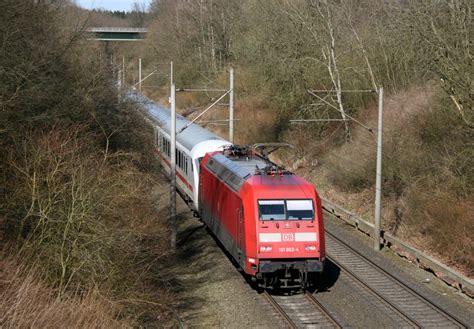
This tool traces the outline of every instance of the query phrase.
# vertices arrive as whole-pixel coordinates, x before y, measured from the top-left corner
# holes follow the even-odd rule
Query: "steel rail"
[[[383,241],[384,245],[396,254],[407,254],[417,262],[422,269],[431,270],[435,276],[449,285],[454,287],[463,293],[469,296],[474,296],[474,280],[471,280],[460,273],[437,260],[429,256],[418,250],[406,242],[388,232],[383,232]],[[374,228],[374,224],[360,217],[356,214],[327,199],[322,197],[324,211],[340,219],[359,230],[373,237]]]
[[[393,282],[398,285],[420,301],[433,309],[448,320],[463,328],[468,328],[469,326],[448,311],[444,310],[430,300],[419,293],[402,281],[394,276],[390,273],[361,253],[325,229],[325,233],[342,245],[344,247],[367,263]],[[357,275],[332,257],[329,254],[328,257],[334,264],[368,289],[374,294],[381,298],[400,314],[418,327],[425,327],[413,318],[412,317],[395,305],[380,293],[373,288]]]
[[[317,309],[326,316],[327,319],[333,324],[335,328],[342,328],[342,326],[324,306],[310,293],[306,292],[305,296],[312,304]]]
[[[342,326],[334,316],[311,294],[307,292],[291,296],[286,296],[284,300],[279,301],[282,296],[277,299],[272,296],[266,291],[264,291],[264,296],[269,303],[290,328],[296,328],[317,325],[326,327],[331,326],[335,328],[342,328]],[[308,317],[312,317],[310,316],[317,317],[308,322]],[[303,305],[300,303],[306,300]],[[289,314],[286,309],[290,310]]]
[[[379,299],[379,300],[388,305],[389,308],[406,321],[412,325],[417,328],[422,328],[423,326],[415,320],[411,318],[402,311],[400,310],[392,303],[386,298],[367,284],[349,269],[333,258],[327,255],[327,259],[328,259],[337,266],[345,273],[373,295]]]
[[[290,328],[297,328],[296,324],[293,321],[283,309],[273,298],[267,291],[264,291],[263,294],[264,297],[274,309],[278,314],[285,322],[289,327]]]

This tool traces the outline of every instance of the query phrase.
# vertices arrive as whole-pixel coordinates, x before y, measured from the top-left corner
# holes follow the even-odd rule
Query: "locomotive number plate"
[[[292,233],[285,233],[283,234],[282,235],[282,240],[285,241],[294,241],[294,234]]]
[[[299,252],[299,248],[297,247],[281,247],[277,249],[279,250],[277,251],[282,252]]]

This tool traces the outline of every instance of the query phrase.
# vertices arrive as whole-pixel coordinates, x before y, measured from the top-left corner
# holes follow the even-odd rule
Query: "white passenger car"
[[[185,200],[194,211],[198,212],[199,166],[200,161],[206,153],[220,150],[227,145],[231,145],[231,143],[196,124],[192,124],[179,134],[179,131],[190,122],[181,115],[177,114],[176,121],[176,154],[177,188]],[[165,170],[169,175],[170,169],[170,144],[171,110],[154,102],[142,95],[135,93],[130,93],[127,97],[138,104],[142,111],[154,125],[156,133],[157,144],[162,164]]]

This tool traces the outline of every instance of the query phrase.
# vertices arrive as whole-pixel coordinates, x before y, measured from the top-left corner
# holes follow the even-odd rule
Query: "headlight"
[[[272,246],[260,246],[260,252],[268,252],[272,251]]]
[[[305,246],[305,250],[308,251],[316,251],[316,246],[312,245],[307,245],[309,246]]]

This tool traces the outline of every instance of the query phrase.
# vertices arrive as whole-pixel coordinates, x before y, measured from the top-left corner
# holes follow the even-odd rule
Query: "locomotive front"
[[[247,223],[253,222],[255,229],[254,239],[249,239],[247,246],[247,264],[246,269],[262,287],[280,287],[284,288],[307,287],[315,283],[318,275],[323,272],[325,256],[324,229],[321,202],[313,186],[299,176],[277,172],[263,173],[253,176],[247,180],[242,193],[247,195],[244,199],[244,216]]]
[[[265,154],[261,155],[255,153],[253,148],[233,145],[220,152],[214,152],[205,156],[201,163],[200,178],[199,206],[201,218],[238,264],[260,287],[271,288],[305,288],[315,283],[317,275],[323,272],[325,256],[324,229],[321,202],[313,185],[300,177],[271,162]]]

